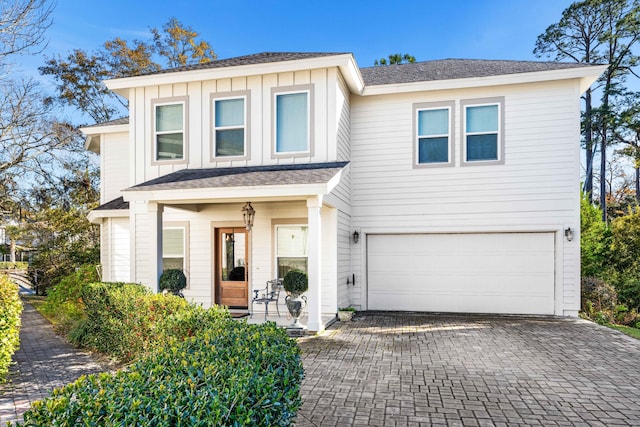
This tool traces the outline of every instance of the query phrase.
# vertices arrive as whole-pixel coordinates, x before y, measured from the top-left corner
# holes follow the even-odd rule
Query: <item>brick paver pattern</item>
[[[553,318],[393,313],[363,313],[348,323],[338,322],[322,335],[300,339],[306,376],[302,386],[303,405],[296,421],[296,426],[429,426],[433,425],[464,426],[572,425],[619,426],[640,425],[640,342],[609,329],[582,320]],[[89,354],[75,349],[53,333],[49,324],[29,304],[25,304],[20,349],[14,356],[14,365],[7,384],[0,386],[0,427],[8,421],[19,419],[31,402],[48,396],[53,388],[69,383],[81,375],[108,370]]]
[[[455,425],[474,426],[544,426],[563,425],[618,426],[640,425],[640,342],[615,331],[583,320],[561,318],[389,313],[363,313],[349,323],[337,323],[321,335],[300,340],[306,375],[302,388],[304,402],[297,419],[296,426],[408,426]]]
[[[105,371],[107,367],[96,360],[89,354],[73,347],[61,337],[55,334],[49,322],[45,319],[29,304],[25,302],[20,333],[20,348],[14,355],[13,359],[16,363],[11,367],[8,382],[0,386],[0,426],[5,426],[8,421],[22,420],[22,414],[28,409],[31,402],[47,397],[54,388],[70,383],[82,375]]]

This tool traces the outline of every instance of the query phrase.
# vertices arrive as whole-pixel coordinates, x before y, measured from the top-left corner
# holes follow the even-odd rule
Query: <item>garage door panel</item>
[[[374,310],[390,310],[545,314],[554,314],[554,237],[552,233],[512,233],[508,234],[384,235],[368,235],[368,308]]]

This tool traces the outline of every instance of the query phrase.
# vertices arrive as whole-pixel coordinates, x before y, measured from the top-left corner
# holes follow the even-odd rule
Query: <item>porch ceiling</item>
[[[241,200],[249,197],[253,200],[283,200],[300,198],[307,196],[329,194],[339,181],[342,171],[349,162],[277,165],[196,169],[185,169],[147,181],[124,190],[123,195],[125,201],[151,201],[181,203],[190,203]]]

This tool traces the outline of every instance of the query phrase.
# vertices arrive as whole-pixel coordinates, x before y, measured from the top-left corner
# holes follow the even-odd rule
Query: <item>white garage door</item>
[[[554,233],[501,233],[497,234],[430,234],[408,235],[371,235],[367,236],[368,270],[368,310],[376,310],[530,314],[554,314]]]

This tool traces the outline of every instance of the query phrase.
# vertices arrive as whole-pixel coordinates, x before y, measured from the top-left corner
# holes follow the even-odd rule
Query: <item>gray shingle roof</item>
[[[122,196],[103,204],[93,210],[116,210],[129,209],[129,202],[125,202]]]
[[[143,191],[208,188],[254,186],[307,184],[326,183],[348,164],[348,162],[279,165],[194,169],[185,169],[141,183],[127,189],[127,191]]]
[[[586,64],[550,62],[495,60],[459,59],[445,59],[422,62],[362,68],[361,72],[366,86],[370,86],[428,81],[483,77],[563,69],[585,67],[591,66]]]
[[[238,66],[290,61],[328,56],[341,55],[345,53],[315,52],[263,52],[260,53],[212,61],[207,63],[190,65],[153,72],[147,74],[158,74],[197,70],[208,69],[231,67]]]
[[[109,126],[124,125],[129,124],[129,117],[123,117],[121,118],[120,118],[109,121],[97,123],[91,125],[81,126],[84,128],[88,128],[105,126]]]

